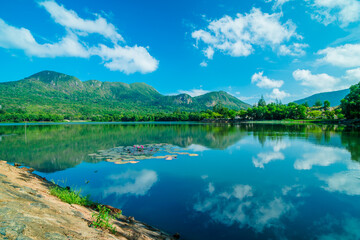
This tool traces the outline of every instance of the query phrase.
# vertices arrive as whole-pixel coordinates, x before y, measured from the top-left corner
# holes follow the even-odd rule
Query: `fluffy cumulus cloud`
[[[304,153],[301,158],[297,159],[294,164],[294,168],[298,170],[309,170],[313,168],[313,166],[322,166],[326,167],[338,162],[343,162],[341,161],[347,162],[350,158],[348,151],[341,149],[329,147],[325,147],[321,146],[321,147],[316,146],[311,149],[313,151]]]
[[[141,171],[128,171],[124,173],[115,175],[111,175],[107,178],[113,183],[103,191],[105,196],[108,196],[113,194],[120,195],[126,194],[131,195],[143,196],[147,194],[154,184],[158,181],[158,177],[157,173],[151,170],[143,170]]]
[[[179,90],[178,92],[182,94],[187,94],[191,96],[191,97],[195,97],[198,96],[203,95],[209,92],[209,91],[201,89],[193,89],[191,90]]]
[[[352,69],[346,70],[346,73],[345,78],[350,81],[356,83],[360,81],[360,68],[354,68],[356,69]]]
[[[312,0],[310,5],[314,8],[314,12],[312,13],[312,17],[326,25],[327,25],[333,22],[338,22],[342,27],[346,27],[351,23],[356,22],[360,20],[360,1],[356,0]]]
[[[356,68],[354,69],[350,69],[346,71],[345,75],[337,78],[324,73],[320,74],[312,74],[310,70],[299,69],[293,72],[293,76],[295,80],[300,81],[302,85],[309,88],[313,90],[314,93],[328,91],[333,91],[348,88],[355,83],[359,82],[360,72],[360,68]]]
[[[337,85],[340,83],[340,79],[336,78],[324,73],[320,74],[312,74],[311,71],[298,69],[299,70],[294,71],[293,74],[294,79],[301,82],[301,85],[312,88],[313,89],[318,92],[325,91],[330,91],[335,90]]]
[[[290,96],[290,94],[277,88],[275,88],[275,90],[274,88],[269,96],[272,99],[276,99],[281,100],[285,98]]]
[[[139,46],[128,46],[123,43],[124,39],[117,31],[114,25],[108,23],[106,19],[96,14],[96,19],[92,20],[80,18],[76,12],[67,9],[53,1],[44,1],[39,3],[50,15],[54,21],[64,27],[67,34],[56,43],[47,43],[41,44],[36,41],[30,30],[9,25],[4,20],[0,19],[0,47],[8,49],[14,49],[23,50],[28,56],[43,57],[73,57],[88,58],[92,56],[98,56],[102,58],[105,66],[111,70],[117,71],[121,71],[127,74],[138,72],[147,73],[155,71],[158,66],[158,61],[150,55],[147,48]],[[86,41],[90,34],[98,34],[102,36],[103,40],[112,42],[111,46],[100,44],[91,46],[91,44]]]
[[[271,152],[264,152],[257,154],[257,156],[252,158],[252,161],[255,167],[260,168],[264,168],[264,164],[265,165],[273,161],[280,160],[284,160],[285,158],[284,154],[280,152],[281,150],[286,149],[289,145],[290,147],[289,143],[280,141],[271,141],[266,143],[273,148],[273,151]]]
[[[83,34],[96,33],[103,35],[105,37],[110,39],[114,41],[124,41],[123,37],[118,33],[114,25],[110,23],[105,19],[99,15],[96,15],[97,19],[95,20],[89,20],[80,18],[75,11],[65,9],[63,6],[59,5],[54,1],[46,1],[38,3],[42,6],[48,11],[55,22],[67,28],[72,30],[77,31]]]
[[[324,55],[324,56],[320,61],[336,66],[341,67],[359,67],[360,65],[360,44],[346,44],[341,46],[335,47],[329,47],[325,49],[318,51],[319,56],[320,55]]]
[[[9,25],[4,21],[0,18],[0,47],[10,49],[16,49],[23,50],[26,54],[30,56],[45,57],[55,57],[59,56],[64,57],[81,57],[86,58],[90,56],[88,50],[78,41],[78,37],[74,34],[70,33],[66,36],[62,38],[59,42],[55,43],[51,43],[40,44],[36,41],[31,32],[27,29],[23,28],[19,28]]]
[[[280,152],[263,152],[265,153],[260,153],[255,157],[252,158],[252,161],[255,167],[260,168],[264,168],[264,166],[272,161],[279,160],[284,160],[285,158],[285,156]]]
[[[270,79],[262,74],[264,73],[263,72],[259,72],[254,74],[251,79],[251,83],[255,83],[256,85],[257,86],[261,88],[279,88],[285,83],[281,80],[274,80]]]
[[[192,32],[192,36],[197,42],[196,46],[199,47],[200,43],[204,44],[206,50],[203,50],[204,54],[208,59],[212,59],[215,50],[219,51],[227,55],[235,57],[247,56],[251,54],[255,51],[254,47],[259,46],[263,47],[267,46],[271,48],[275,51],[279,51],[280,46],[286,44],[292,39],[302,39],[302,37],[296,33],[296,27],[294,23],[289,21],[283,23],[280,19],[283,14],[277,13],[270,14],[266,13],[263,13],[260,9],[254,8],[248,14],[237,14],[235,18],[227,16],[217,20],[211,21],[205,30],[197,30]],[[282,54],[293,55],[292,48],[288,47],[289,52],[282,51]],[[208,48],[212,49],[209,54]]]
[[[283,55],[298,56],[302,56],[306,54],[305,50],[304,49],[310,46],[308,44],[298,43],[294,43],[290,45],[281,45],[279,48],[279,55]]]
[[[359,178],[360,176],[360,172],[358,171],[347,171],[345,172],[340,172],[333,175],[332,176],[323,178],[327,185],[327,186],[323,188],[331,192],[338,192],[349,195],[360,195],[360,182]]]
[[[252,83],[261,88],[266,88],[273,89],[271,93],[266,96],[272,99],[276,99],[281,100],[285,98],[290,96],[290,94],[289,94],[284,91],[281,91],[279,88],[285,83],[281,80],[276,80],[270,79],[266,76],[263,75],[263,72],[259,72],[254,74],[251,79],[251,83]]]
[[[238,225],[240,228],[247,227],[251,228],[260,233],[264,231],[267,228],[272,227],[281,229],[283,226],[282,218],[287,218],[294,209],[294,207],[290,202],[286,202],[281,196],[275,197],[270,196],[270,198],[261,196],[260,192],[256,192],[250,185],[243,185],[241,184],[233,186],[227,191],[218,191],[211,183],[211,188],[207,187],[204,195],[200,197],[198,202],[194,206],[195,211],[209,214],[213,221],[228,225]],[[210,196],[206,196],[207,193]]]

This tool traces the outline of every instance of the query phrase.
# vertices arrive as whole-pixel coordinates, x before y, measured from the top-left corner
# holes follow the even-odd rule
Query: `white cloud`
[[[206,192],[207,196],[201,198],[194,206],[194,210],[200,212],[209,214],[213,221],[219,222],[231,226],[237,223],[240,228],[248,227],[253,229],[257,232],[261,232],[266,228],[272,227],[279,228],[283,227],[282,219],[283,217],[287,218],[294,207],[291,203],[285,201],[280,197],[264,197],[254,193],[254,191],[252,187],[248,185],[243,185],[239,184],[234,186],[228,192],[217,192],[213,187],[209,193],[209,187],[207,187]]]
[[[214,51],[212,47],[209,47],[205,50],[204,51],[205,56],[209,59],[213,59]]]
[[[200,63],[200,66],[203,67],[207,67],[208,65],[208,63],[204,61]]]
[[[272,99],[276,99],[281,100],[285,98],[290,96],[290,94],[284,91],[282,91],[277,88],[275,88],[275,90],[274,88],[269,96]]]
[[[301,85],[312,88],[319,92],[324,91],[330,91],[335,90],[337,85],[340,83],[340,79],[330,76],[329,75],[324,73],[322,74],[317,74],[315,75],[310,72],[312,71],[306,70],[301,70],[299,69],[293,72],[293,76],[296,81],[301,81]]]
[[[261,88],[279,88],[285,83],[281,80],[274,80],[267,78],[269,77],[263,76],[263,72],[259,72],[254,74],[251,79],[251,83],[256,83],[256,87],[257,86]]]
[[[306,48],[310,46],[307,44],[297,43],[293,43],[293,44],[286,46],[288,45],[281,45],[279,48],[279,55],[283,55],[298,56],[302,56],[306,54],[306,53],[304,50],[304,48]]]
[[[157,173],[151,170],[144,170],[140,171],[128,171],[124,173],[116,175],[111,175],[107,178],[113,183],[109,187],[104,190],[105,197],[113,194],[121,195],[125,194],[142,196],[146,195],[151,188],[158,180]]]
[[[208,191],[211,195],[215,190],[215,188],[213,184],[211,183],[209,183],[208,187]]]
[[[255,167],[260,168],[264,168],[264,165],[267,164],[272,161],[277,160],[284,160],[285,158],[285,156],[280,152],[268,152],[264,153],[260,153],[255,157],[252,158],[252,161]]]
[[[196,144],[192,144],[185,149],[187,149],[191,151],[198,152],[202,152],[210,150],[210,149],[204,146]]]
[[[274,151],[277,152],[278,152],[285,149],[290,146],[290,143],[282,141],[270,141],[272,142],[267,142],[268,145],[272,146]]]
[[[312,5],[315,10],[312,14],[313,18],[326,25],[327,25],[333,22],[339,22],[342,27],[345,27],[352,23],[356,22],[360,20],[360,2],[357,0],[314,0]]]
[[[359,67],[360,65],[360,44],[346,44],[341,46],[335,47],[329,47],[325,49],[318,51],[318,54],[323,55],[325,55],[320,61],[328,63],[335,66],[342,67]]]
[[[8,24],[0,18],[0,47],[8,49],[15,49],[24,51],[29,56],[41,57],[45,58],[50,57],[73,57],[88,58],[92,56],[98,56],[102,58],[105,67],[114,71],[120,71],[129,74],[137,72],[144,73],[154,72],[158,67],[158,61],[150,55],[147,48],[135,45],[135,46],[120,45],[117,43],[123,41],[122,35],[118,34],[115,27],[99,15],[96,15],[97,20],[89,20],[80,18],[74,11],[65,9],[64,7],[59,5],[54,1],[46,1],[38,3],[42,6],[50,13],[55,22],[63,26],[67,33],[65,37],[54,43],[49,43],[39,44],[28,29],[15,27]],[[112,40],[112,46],[108,46],[101,44],[93,45],[85,41],[89,34],[99,33],[104,38],[101,40]]]
[[[356,83],[360,81],[360,68],[355,68],[357,69],[351,69],[346,71],[346,73],[345,78],[352,82],[355,82]]]
[[[329,177],[327,177],[323,179],[327,184],[328,185],[324,188],[327,190],[331,192],[338,192],[353,196],[356,195],[360,195],[360,173],[359,171],[353,172],[355,171],[351,172],[343,172],[337,173]]]
[[[328,147],[317,147],[314,149],[312,149],[312,151],[307,153],[303,153],[302,158],[297,159],[294,164],[294,168],[298,170],[308,170],[312,169],[313,166],[328,166],[333,164],[344,160],[349,159],[349,154],[347,150]]]
[[[248,185],[235,185],[234,188],[234,190],[232,194],[234,197],[240,200],[243,200],[244,198],[253,196],[252,187]]]
[[[279,8],[281,9],[284,4],[292,0],[265,0],[265,2],[270,3],[270,2],[273,3],[271,2],[275,3],[273,5],[273,10],[275,10]]]
[[[100,46],[91,50],[92,54],[100,56],[105,62],[105,66],[111,70],[118,70],[123,72],[129,74],[137,72],[146,73],[152,72],[156,70],[158,66],[158,61],[151,56],[145,47],[137,46],[130,47],[128,46],[123,47],[116,44],[114,48],[110,48],[102,44]]]
[[[192,32],[192,36],[197,42],[196,47],[201,42],[206,45],[206,50],[210,47],[223,53],[234,57],[247,56],[254,52],[254,46],[259,46],[263,47],[268,46],[276,51],[279,47],[293,38],[302,39],[302,37],[296,33],[296,27],[294,23],[290,21],[283,23],[280,20],[282,14],[278,13],[269,14],[267,13],[263,13],[260,9],[254,8],[245,15],[238,13],[235,18],[228,16],[210,22],[206,30],[197,30]]]
[[[97,14],[96,15],[97,19],[95,20],[81,19],[75,11],[65,9],[64,6],[58,4],[54,1],[44,1],[39,3],[39,5],[44,7],[48,11],[55,22],[67,28],[84,34],[93,33],[97,33],[102,35],[105,37],[110,39],[115,42],[124,40],[122,36],[118,33],[114,25],[110,23],[108,23],[106,19]]]
[[[198,96],[203,95],[209,92],[209,91],[201,89],[193,89],[191,90],[179,90],[178,92],[183,94],[187,94],[191,96],[191,97],[195,97]]]
[[[26,54],[30,56],[43,57],[81,57],[86,58],[90,56],[88,50],[81,44],[80,44],[76,35],[70,33],[62,39],[57,43],[49,44],[51,43],[40,44],[37,42],[29,30],[24,28],[17,28],[9,25],[0,18],[0,47],[8,49],[14,49],[23,50]]]

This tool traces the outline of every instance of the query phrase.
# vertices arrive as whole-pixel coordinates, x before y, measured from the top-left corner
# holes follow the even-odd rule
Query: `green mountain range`
[[[119,82],[105,82],[94,80],[82,81],[75,77],[64,74],[51,71],[42,71],[24,79],[18,81],[6,82],[0,83],[0,104],[3,110],[19,109],[20,108],[28,112],[37,111],[42,111],[61,114],[73,114],[100,113],[105,110],[107,111],[140,112],[157,112],[162,111],[166,112],[178,110],[187,111],[196,111],[210,109],[218,103],[226,107],[237,110],[251,107],[250,105],[223,91],[215,92],[210,92],[200,96],[195,97],[185,94],[181,94],[173,96],[166,96],[161,94],[151,86],[144,83],[134,83],[130,84]]]
[[[308,97],[306,98],[295,101],[294,102],[298,104],[302,104],[307,102],[309,106],[313,106],[315,103],[315,102],[320,100],[322,103],[326,100],[328,100],[330,103],[332,107],[340,105],[341,101],[350,91],[350,89],[345,89],[343,90],[342,90],[330,92],[319,93]]]

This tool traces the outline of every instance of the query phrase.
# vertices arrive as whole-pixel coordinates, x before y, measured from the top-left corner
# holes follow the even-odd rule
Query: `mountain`
[[[330,103],[332,107],[340,105],[341,101],[350,91],[350,89],[345,89],[343,90],[342,90],[330,92],[319,93],[308,97],[306,98],[295,101],[294,102],[298,104],[302,104],[307,102],[309,106],[313,106],[314,105],[316,101],[320,100],[322,103],[326,100],[328,100]]]
[[[196,111],[210,109],[216,104],[220,103],[224,106],[233,109],[247,109],[249,105],[223,91],[216,92],[212,92],[196,97],[192,97],[186,94],[181,94],[173,96],[166,96],[161,94],[153,87],[145,83],[134,83],[130,84],[119,82],[105,82],[94,80],[82,81],[75,77],[64,74],[51,71],[42,71],[24,79],[18,81],[6,82],[0,83],[0,104],[4,110],[24,108],[27,111],[42,111],[61,114],[92,113],[99,113],[103,110],[110,110],[126,112],[152,112],[182,110],[185,111]]]

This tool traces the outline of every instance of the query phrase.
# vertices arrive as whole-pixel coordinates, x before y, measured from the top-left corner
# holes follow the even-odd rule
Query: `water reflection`
[[[0,143],[0,158],[12,162],[19,162],[43,172],[53,172],[76,166],[82,162],[97,162],[101,160],[89,157],[89,155],[103,149],[108,149],[120,146],[131,146],[135,144],[155,144],[164,143],[189,149],[195,152],[201,152],[211,149],[217,149],[224,150],[237,143],[251,133],[261,145],[267,146],[267,142],[274,144],[272,152],[263,152],[254,157],[253,161],[256,166],[262,168],[269,162],[284,159],[281,150],[287,147],[281,144],[289,144],[281,141],[285,136],[291,139],[304,138],[311,142],[323,146],[345,147],[351,154],[353,160],[360,161],[360,137],[359,132],[352,129],[337,126],[260,124],[244,124],[236,126],[194,125],[189,124],[171,125],[141,124],[127,125],[69,125],[27,126],[25,139],[25,126],[0,126],[0,135],[5,136]]]
[[[133,215],[138,219],[171,232],[179,232],[186,239],[357,239],[360,235],[357,225],[360,221],[360,141],[359,131],[349,128],[334,126],[309,125],[245,124],[236,126],[194,125],[170,125],[137,124],[133,125],[108,125],[30,126],[27,130],[27,143],[24,142],[22,129],[17,127],[0,127],[0,135],[17,134],[4,137],[0,143],[0,158],[27,164],[41,171],[41,175],[54,180],[67,179],[69,185],[76,185],[84,190],[84,194],[91,194],[95,201],[99,201],[122,208],[127,215]],[[152,160],[147,159],[137,164],[118,165],[89,157],[90,153],[105,152],[107,159],[118,146],[152,145],[163,144],[180,150],[170,150],[171,154],[177,153],[177,161]],[[183,152],[199,155],[193,158]],[[83,162],[97,162],[97,164],[88,164]],[[123,147],[121,153],[129,148]],[[85,180],[89,180],[89,184],[84,184]]]
[[[243,185],[241,184],[235,185],[226,190],[216,190],[213,183],[209,183],[208,188],[200,195],[198,200],[194,205],[194,210],[199,212],[206,213],[215,221],[230,226],[235,224],[242,228],[251,228],[260,233],[266,228],[282,228],[285,220],[296,214],[294,203],[285,198],[295,191],[297,196],[301,196],[297,190],[301,189],[301,188],[294,186],[280,192],[282,193],[273,192],[271,197],[261,191],[249,185]]]
[[[113,194],[118,195],[122,195],[124,194],[140,196],[146,195],[151,188],[158,180],[158,176],[156,172],[151,170],[143,170],[141,171],[128,171],[124,173],[111,175],[107,177],[108,181],[112,184],[107,187],[103,188],[104,197],[108,197],[108,196]]]
[[[326,184],[327,185],[323,188],[326,190],[332,192],[338,192],[349,195],[360,195],[360,171],[343,171],[345,172],[340,172],[330,176],[321,178]]]
[[[315,166],[328,166],[337,162],[346,162],[350,157],[348,151],[344,149],[335,148],[331,147],[319,146],[308,146],[308,144],[305,144],[304,148],[306,152],[302,154],[301,158],[297,159],[294,164],[294,168],[298,170],[307,170],[311,169]]]
[[[257,156],[252,158],[252,161],[255,167],[260,168],[264,168],[264,164],[265,165],[272,161],[280,160],[284,160],[285,158],[284,154],[280,151],[285,149],[290,146],[290,143],[284,141],[278,140],[272,140],[266,145],[270,145],[273,149],[269,152],[261,152],[257,154]],[[261,144],[264,145],[264,142]]]

